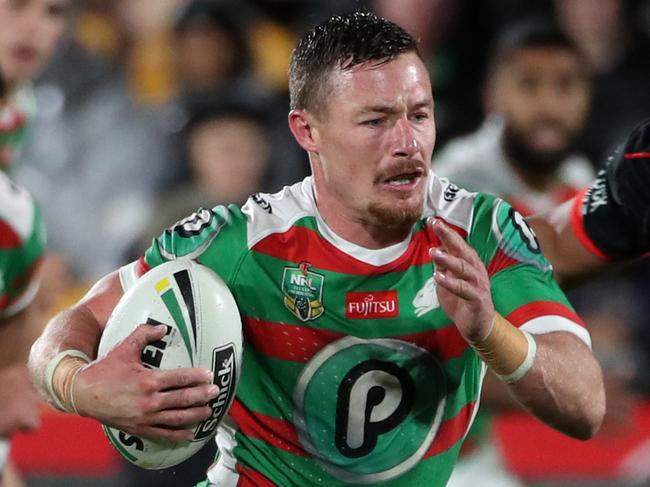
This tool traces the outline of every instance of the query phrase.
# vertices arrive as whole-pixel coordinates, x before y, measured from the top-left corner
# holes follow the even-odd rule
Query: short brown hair
[[[332,17],[307,32],[299,41],[292,55],[289,74],[290,108],[309,109],[316,112],[322,108],[323,102],[328,94],[325,89],[330,74],[335,68],[345,70],[370,61],[385,63],[405,52],[415,52],[419,55],[416,42],[411,35],[397,25],[372,13],[358,11],[350,14]]]

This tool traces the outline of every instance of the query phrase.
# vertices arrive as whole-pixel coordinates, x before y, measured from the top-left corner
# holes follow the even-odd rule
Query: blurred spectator
[[[474,14],[476,6],[465,1],[449,0],[371,0],[369,5],[374,12],[398,24],[419,41],[419,49],[430,75],[435,103],[435,113],[437,133],[437,143],[440,147],[451,138],[472,130],[480,123],[481,111],[479,90],[481,74],[484,66],[484,44],[481,39],[482,31],[476,23],[477,19]]]
[[[531,20],[516,25],[506,32],[496,45],[488,72],[484,95],[487,115],[483,126],[475,133],[451,142],[434,159],[434,171],[469,190],[488,192],[502,196],[524,215],[544,211],[571,197],[594,178],[590,163],[582,156],[574,155],[575,144],[584,126],[588,110],[590,95],[589,81],[585,76],[582,62],[571,42],[556,28],[542,21]]]
[[[34,113],[33,98],[28,84],[49,58],[64,30],[70,5],[69,0],[58,0],[49,2],[5,2],[0,11],[0,73],[0,164],[0,170],[6,170],[15,159],[18,148],[24,140],[27,129],[28,120]]]
[[[250,195],[262,190],[268,190],[271,152],[271,142],[267,128],[268,117],[264,110],[264,99],[252,92],[239,89],[231,89],[193,97],[187,101],[189,120],[183,132],[188,155],[189,180],[160,196],[150,212],[142,239],[138,241],[134,256],[139,256],[150,244],[152,239],[159,234],[161,229],[167,227],[201,207],[210,207],[227,203],[243,204]]]
[[[107,2],[111,19],[116,25],[121,44],[119,55],[131,88],[138,103],[149,105],[159,105],[169,100],[175,91],[174,79],[172,75],[170,47],[171,43],[170,20],[172,13],[186,0],[139,0],[135,2],[128,0],[114,0]]]
[[[582,0],[554,0],[557,16],[567,34],[581,50],[594,81],[594,93],[592,109],[585,132],[583,146],[586,153],[596,164],[603,164],[607,154],[613,150],[637,124],[647,117],[650,109],[650,45],[640,42],[640,33],[635,20],[638,2],[623,0],[586,1]]]
[[[41,108],[35,118],[30,140],[26,146],[16,178],[31,190],[40,201],[44,202],[43,213],[48,230],[50,247],[66,255],[77,278],[92,281],[122,263],[122,257],[135,232],[143,224],[141,210],[150,198],[175,175],[160,163],[165,160],[166,141],[156,124],[153,115],[133,105],[119,67],[92,55],[71,39],[57,54],[54,62],[36,86],[37,102]]]
[[[296,177],[306,175],[307,167],[303,151],[299,150],[288,130],[286,122],[286,110],[288,103],[284,93],[277,95],[271,94],[255,76],[245,23],[242,19],[244,14],[249,14],[245,7],[227,2],[216,0],[189,0],[175,13],[173,45],[175,74],[180,89],[174,100],[163,108],[160,115],[161,125],[173,142],[167,155],[170,165],[177,167],[179,174],[186,179],[191,179],[186,150],[185,135],[181,130],[188,122],[189,112],[196,112],[196,105],[202,94],[223,91],[246,93],[257,105],[255,109],[265,113],[268,121],[267,130],[271,131],[273,158],[278,163],[266,175],[269,183],[267,189],[279,188]],[[284,65],[283,72],[289,68]]]
[[[200,92],[214,90],[230,85],[251,83],[251,55],[242,14],[233,10],[240,7],[227,2],[215,0],[191,0],[182,5],[176,13],[173,24],[174,36],[173,48],[175,71],[180,90],[185,93]]]

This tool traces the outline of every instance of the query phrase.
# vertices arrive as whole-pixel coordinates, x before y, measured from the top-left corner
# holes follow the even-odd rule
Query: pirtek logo
[[[399,305],[397,291],[393,290],[388,291],[366,292],[348,292],[346,295],[345,310],[347,319],[367,319],[390,318],[398,316],[399,312]]]

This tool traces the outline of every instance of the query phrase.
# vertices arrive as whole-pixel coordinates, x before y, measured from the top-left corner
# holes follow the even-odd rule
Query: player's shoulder
[[[485,262],[489,262],[499,250],[504,255],[515,261],[531,264],[543,271],[548,271],[551,267],[541,253],[539,244],[534,233],[521,214],[505,201],[493,195],[480,192],[470,192],[458,187],[444,178],[433,176],[431,181],[428,201],[433,215],[443,219],[447,223],[453,225],[467,240]]]
[[[427,202],[428,207],[426,213],[434,215],[461,229],[468,234],[474,225],[477,219],[484,219],[488,217],[496,197],[485,193],[468,191],[460,187],[446,178],[432,174],[429,183]]]
[[[249,249],[264,238],[272,234],[286,232],[299,220],[306,217],[315,216],[312,180],[308,177],[302,181],[290,186],[286,186],[277,193],[258,193],[250,197],[246,203],[240,210],[246,220],[247,230],[247,242]]]
[[[166,229],[156,240],[157,247],[163,260],[172,260],[180,257],[194,259],[204,255],[213,244],[219,246],[222,254],[225,249],[237,249],[237,252],[243,252],[249,249],[258,241],[272,233],[288,230],[298,219],[307,215],[312,211],[310,202],[311,186],[310,181],[303,181],[274,194],[258,193],[250,197],[241,208],[235,205],[219,206],[212,208],[200,208],[195,212]]]
[[[217,206],[213,208],[200,207],[196,211],[165,229],[155,241],[156,245],[161,256],[166,260],[173,260],[181,257],[194,259],[203,254],[216,238],[228,232],[228,229],[236,225],[235,221],[241,215],[236,207]]]
[[[37,224],[39,224],[39,218],[36,204],[34,198],[26,189],[15,183],[4,173],[0,170],[0,221],[5,232],[11,232],[14,234],[13,238],[23,241],[27,239],[32,235]]]

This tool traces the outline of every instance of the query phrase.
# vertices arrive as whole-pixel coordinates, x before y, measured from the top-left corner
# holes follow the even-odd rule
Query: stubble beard
[[[420,195],[416,202],[408,206],[403,206],[393,205],[377,202],[370,203],[368,207],[368,212],[374,220],[373,223],[390,228],[409,228],[415,224],[422,216],[424,200],[424,195]]]

